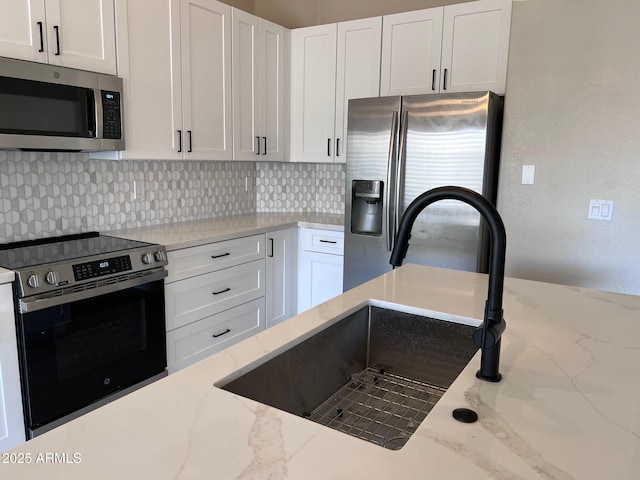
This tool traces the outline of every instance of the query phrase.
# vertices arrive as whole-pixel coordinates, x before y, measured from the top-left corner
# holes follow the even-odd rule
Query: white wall
[[[639,0],[611,0],[604,2],[577,0],[530,0],[514,2],[498,205],[508,231],[507,275],[640,295],[640,46],[639,42],[640,4]],[[614,200],[615,204],[612,222],[587,220],[589,198]],[[535,185],[520,185],[523,164],[536,166]]]

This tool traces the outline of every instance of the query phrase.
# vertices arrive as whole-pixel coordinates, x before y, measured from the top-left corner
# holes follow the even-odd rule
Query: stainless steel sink
[[[228,382],[222,381],[217,386],[226,390],[391,449],[401,448],[476,352],[477,348],[472,341],[472,326],[371,306],[366,306],[243,375]]]

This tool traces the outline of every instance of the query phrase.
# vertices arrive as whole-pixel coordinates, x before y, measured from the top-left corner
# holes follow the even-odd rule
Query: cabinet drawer
[[[260,298],[226,311],[203,319],[172,331],[167,334],[167,353],[169,374],[174,372],[255,334],[265,329],[265,298]]]
[[[265,260],[260,260],[249,263],[165,285],[167,331],[174,329],[265,295]]]
[[[302,250],[310,251],[314,251],[322,253],[327,253],[339,255],[343,255],[344,251],[344,233],[341,231],[325,230],[308,228],[304,228],[302,232],[301,247]]]
[[[265,258],[265,235],[254,235],[215,243],[168,252],[168,276],[165,283],[169,283],[198,275]]]

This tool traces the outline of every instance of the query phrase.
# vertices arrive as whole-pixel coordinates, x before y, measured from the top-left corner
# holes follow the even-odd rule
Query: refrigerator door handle
[[[387,171],[386,206],[387,220],[387,230],[386,234],[387,240],[387,251],[392,251],[396,227],[395,223],[396,219],[396,210],[395,199],[396,195],[394,185],[396,180],[395,176],[397,167],[397,152],[396,148],[397,142],[398,126],[399,112],[394,110],[392,117],[392,121],[388,160]]]
[[[403,111],[400,120],[398,154],[397,159],[396,174],[394,206],[394,229],[393,233],[394,239],[401,215],[402,203],[402,198],[404,194],[406,151],[406,141],[408,126],[408,111]]]

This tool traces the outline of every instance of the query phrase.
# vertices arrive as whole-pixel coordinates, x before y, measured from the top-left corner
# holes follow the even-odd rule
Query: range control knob
[[[142,257],[142,262],[145,264],[150,264],[154,263],[154,256],[150,253],[146,252]]]
[[[40,286],[40,282],[39,277],[35,274],[31,274],[27,279],[27,285],[32,288],[37,288]]]
[[[56,285],[57,283],[57,275],[55,271],[49,271],[45,276],[45,280],[48,284],[52,285]]]
[[[154,256],[156,261],[159,262],[163,262],[166,260],[166,256],[164,252],[161,250],[159,250],[155,252]]]

